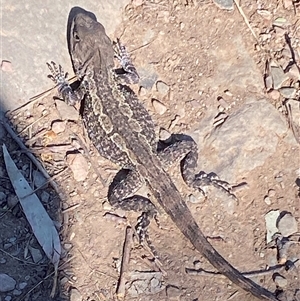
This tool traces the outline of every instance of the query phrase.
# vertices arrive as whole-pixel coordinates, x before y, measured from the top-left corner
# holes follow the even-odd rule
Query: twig
[[[126,230],[125,240],[123,248],[123,254],[121,266],[120,276],[116,293],[118,299],[123,299],[125,296],[125,286],[128,272],[128,268],[130,257],[130,253],[133,240],[132,239],[133,235],[133,231],[131,227],[127,227]]]
[[[240,273],[244,276],[248,278],[249,278],[266,275],[273,273],[282,269],[285,269],[286,265],[282,264],[281,265],[277,265],[272,267],[267,270],[263,270]],[[186,268],[185,270],[188,275],[207,276],[212,276],[220,278],[225,278],[227,277],[220,273],[219,272],[207,271],[203,269],[192,269]]]
[[[258,45],[259,43],[260,45],[259,40],[253,29],[250,24],[247,17],[246,16],[238,2],[238,0],[234,0],[234,2],[243,18],[244,18],[244,20],[246,24],[250,30],[252,34],[258,43]]]
[[[300,141],[299,134],[298,134],[293,121],[291,106],[288,102],[288,100],[287,99],[284,103],[284,104],[286,108],[288,117],[288,121],[289,125],[292,130],[294,136],[298,144],[300,144]]]
[[[42,165],[34,156],[15,133],[9,125],[8,121],[4,116],[0,115],[0,122],[4,127],[6,130],[19,146],[25,153],[28,157],[35,165],[38,169],[49,182],[50,184],[56,192],[60,197],[62,199],[64,198],[63,197],[56,183],[55,183],[47,172]]]
[[[4,250],[0,248],[1,253],[2,252],[13,259],[21,262],[24,264],[35,265],[37,265],[37,263],[31,262],[26,261],[18,258],[12,255]]]
[[[62,214],[64,214],[70,211],[77,209],[80,205],[81,204],[77,204],[73,205],[65,209],[62,209]]]

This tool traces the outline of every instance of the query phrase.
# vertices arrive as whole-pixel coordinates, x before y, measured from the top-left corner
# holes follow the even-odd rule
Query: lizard
[[[143,227],[147,227],[150,218],[157,216],[156,206],[147,198],[134,193],[145,183],[154,197],[179,229],[195,248],[201,254],[221,273],[241,288],[261,300],[278,300],[274,294],[251,280],[245,277],[216,251],[200,229],[187,205],[164,167],[170,158],[180,160],[182,176],[186,184],[200,190],[201,183],[205,182],[222,185],[222,181],[215,180],[203,172],[195,175],[195,171],[198,158],[197,145],[193,140],[176,141],[171,145],[158,152],[154,123],[149,113],[133,91],[127,85],[133,81],[137,82],[138,78],[137,73],[126,52],[124,47],[119,46],[120,54],[120,62],[125,74],[118,74],[115,69],[115,50],[114,45],[106,33],[104,27],[93,15],[80,11],[71,18],[68,39],[69,51],[74,71],[80,83],[77,89],[73,90],[67,80],[67,74],[52,61],[48,66],[52,74],[50,76],[58,85],[59,92],[64,100],[71,105],[81,100],[82,119],[90,140],[101,155],[119,165],[125,172],[122,179],[108,188],[108,201],[113,206],[128,210],[143,211],[140,221]]]

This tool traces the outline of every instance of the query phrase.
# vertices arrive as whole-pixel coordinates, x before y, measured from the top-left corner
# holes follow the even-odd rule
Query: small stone
[[[73,174],[75,180],[79,182],[79,181],[83,181],[85,180],[87,176],[89,171],[89,167],[87,162],[83,155],[81,153],[78,153],[74,154],[68,154],[67,157],[67,161],[71,170],[72,170]]]
[[[70,241],[72,241],[73,240],[75,236],[75,232],[72,232],[70,236]]]
[[[13,298],[9,295],[8,295],[3,299],[6,301],[11,301],[12,299]]]
[[[167,95],[168,94],[170,89],[168,85],[162,81],[157,81],[156,86],[157,91],[163,96]]]
[[[5,201],[6,201],[6,194],[4,192],[0,192],[0,204]]]
[[[5,249],[3,250],[8,250],[9,248],[13,246],[13,244],[11,243],[5,243],[3,247]]]
[[[280,275],[277,275],[274,277],[274,281],[277,286],[281,288],[286,288],[287,284],[287,279]]]
[[[13,244],[15,244],[15,243],[17,239],[16,237],[11,237],[10,239],[9,237],[9,242]]]
[[[50,194],[45,191],[44,190],[41,194],[41,200],[43,203],[47,203],[48,202],[50,198]]]
[[[165,129],[161,128],[159,134],[159,139],[162,141],[166,141],[171,138],[171,136],[170,132],[169,132]]]
[[[0,258],[0,264],[5,264],[6,263],[6,259],[4,258]]]
[[[66,250],[70,250],[73,246],[73,245],[69,243],[65,243],[64,246],[65,251]]]
[[[1,65],[1,70],[5,72],[9,72],[9,73],[13,72],[12,64],[11,62],[6,60],[2,60]]]
[[[296,81],[300,79],[300,72],[297,66],[296,65],[295,63],[293,66],[292,64],[292,66],[288,72],[288,74],[292,80],[293,79],[296,80]]]
[[[229,105],[224,99],[225,98],[219,97],[218,100],[220,104],[221,107],[226,110],[229,109],[230,106]]]
[[[79,118],[79,114],[78,112],[74,107],[70,106],[63,101],[59,100],[57,100],[55,101],[57,109],[57,110],[62,120],[68,120],[77,121]]]
[[[268,195],[270,198],[275,197],[276,193],[277,192],[273,189],[269,189],[268,194]]]
[[[57,134],[65,131],[66,127],[66,123],[62,121],[55,121],[52,123],[52,127],[51,128],[53,132]]]
[[[229,10],[233,10],[234,8],[233,1],[231,0],[215,0],[213,1],[220,9]]]
[[[141,86],[139,89],[139,93],[138,91],[139,95],[139,96],[143,96],[147,95],[148,92],[147,92],[146,88],[145,88]]]
[[[157,114],[158,113],[159,115],[163,115],[166,111],[167,110],[166,106],[159,101],[155,99],[152,99],[152,103],[153,107]]]
[[[167,286],[166,290],[168,298],[172,299],[180,297],[181,292],[179,288],[175,286],[170,285],[168,286]]]
[[[267,233],[266,242],[268,243],[272,241],[272,238],[275,233],[278,232],[278,228],[276,226],[276,222],[280,214],[279,210],[270,210],[265,216],[266,227]]]
[[[6,274],[0,274],[0,292],[6,292],[10,291],[14,289],[16,285],[16,281],[13,278]]]
[[[298,225],[296,220],[291,213],[287,212],[279,219],[277,227],[279,231],[283,236],[287,237],[297,232],[298,232]]]
[[[41,172],[37,170],[33,170],[33,174],[32,172],[33,177],[33,181],[36,188],[37,188],[41,187],[47,183],[46,179]]]
[[[68,283],[68,278],[67,277],[63,277],[60,281],[60,284],[63,285],[67,283]]]
[[[146,88],[144,89],[148,90],[151,90],[156,81],[158,77],[157,73],[155,71],[151,65],[149,65],[145,67],[147,68],[140,68],[138,69],[138,73],[140,77],[140,83],[139,81],[140,87]]]
[[[287,74],[285,74],[281,68],[274,66],[273,65],[270,69],[270,71],[273,81],[273,85],[274,89],[278,89],[282,87],[283,83],[289,78]]]
[[[27,282],[21,282],[22,283],[19,283],[18,287],[21,291],[22,290],[27,286]]]
[[[34,263],[37,263],[43,259],[43,255],[39,249],[34,248],[30,246],[29,245],[29,250],[30,252]]]
[[[14,294],[12,295],[18,296],[22,294],[22,291],[20,290],[14,289],[12,293]]]
[[[297,90],[295,88],[291,87],[283,87],[279,89],[280,94],[284,97],[287,98],[294,98],[296,94]]]
[[[72,288],[70,292],[70,301],[82,301],[82,297],[80,293],[77,289],[73,288]]]
[[[269,95],[271,99],[276,100],[280,98],[280,92],[276,90],[271,90],[268,92],[268,96]]]
[[[19,201],[16,195],[14,195],[10,194],[7,198],[7,206],[10,208],[12,208],[16,206]]]
[[[269,196],[266,196],[264,199],[264,200],[267,205],[271,205],[271,201]]]
[[[271,75],[267,75],[269,76],[266,76],[264,80],[265,86],[267,91],[271,90],[273,87],[273,80]]]

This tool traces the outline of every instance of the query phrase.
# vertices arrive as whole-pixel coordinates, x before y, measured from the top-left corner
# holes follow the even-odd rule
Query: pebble
[[[140,97],[147,95],[148,91],[147,93],[147,89],[141,86],[139,89],[139,93],[138,91],[139,96],[142,96]]]
[[[21,282],[22,283],[19,283],[18,287],[21,291],[22,290],[27,286],[27,282]]]
[[[79,114],[77,110],[72,106],[70,106],[63,101],[59,100],[57,100],[55,101],[57,109],[57,110],[62,120],[68,120],[77,121],[79,118]]]
[[[33,170],[33,181],[36,188],[41,187],[46,184],[46,179],[41,172],[37,170]]]
[[[287,212],[279,219],[277,227],[280,232],[283,236],[287,237],[297,232],[298,232],[298,225],[296,220],[291,213]]]
[[[274,89],[278,89],[281,88],[281,87],[285,81],[289,78],[287,74],[284,73],[282,69],[276,66],[271,66],[270,71],[273,81],[273,85]]]
[[[271,210],[265,215],[265,219],[267,235],[266,240],[267,244],[272,241],[272,238],[275,233],[278,232],[278,228],[276,227],[276,223],[278,218],[280,214],[279,210]]]
[[[5,250],[6,250],[13,246],[13,244],[11,243],[5,243],[3,247],[4,249]]]
[[[64,246],[65,251],[66,250],[70,250],[72,248],[72,244],[68,243],[65,243]]]
[[[271,200],[269,196],[265,196],[264,200],[267,205],[271,205]]]
[[[12,293],[14,294],[12,295],[18,296],[22,294],[22,291],[20,290],[14,289]]]
[[[44,190],[41,194],[41,200],[43,203],[47,203],[48,202],[50,198],[50,194],[45,191]]]
[[[145,68],[140,68],[138,69],[138,73],[140,77],[140,83],[139,81],[140,86],[150,91],[157,80],[158,76],[157,74],[151,65],[149,65]]]
[[[170,89],[168,85],[162,81],[157,81],[156,86],[157,91],[163,96],[166,96],[169,92]]]
[[[268,191],[268,195],[270,198],[275,197],[276,193],[277,192],[273,189],[269,189]]]
[[[3,299],[6,301],[11,301],[12,299],[12,297],[8,295],[9,296],[7,296]]]
[[[1,65],[0,66],[2,71],[5,72],[12,73],[14,71],[12,65],[12,63],[11,62],[6,60],[2,60],[1,63]]]
[[[279,89],[280,94],[284,97],[287,98],[294,98],[296,94],[297,90],[295,88],[291,87],[283,87]]]
[[[4,192],[0,192],[0,204],[6,200],[6,194]]]
[[[166,289],[166,291],[168,298],[172,299],[180,297],[181,291],[178,287],[170,285],[168,285]]]
[[[80,293],[76,288],[72,288],[70,292],[70,301],[81,301],[82,299],[82,297]]]
[[[168,140],[171,136],[170,132],[169,132],[165,129],[161,128],[159,132],[159,139],[163,141],[164,141]]]
[[[83,155],[79,153],[75,153],[77,154],[68,154],[67,157],[67,161],[71,170],[72,170],[73,174],[75,180],[79,182],[79,181],[83,181],[85,180],[87,176],[89,171],[89,167],[87,162]]]
[[[6,263],[6,259],[4,258],[0,258],[0,264],[5,264]]]
[[[34,248],[30,246],[28,247],[32,257],[34,263],[37,263],[43,259],[43,255],[39,249]]]
[[[226,110],[230,108],[230,105],[223,99],[225,98],[219,97],[218,100],[220,104],[221,108],[225,109]]]
[[[166,111],[167,109],[165,105],[159,101],[155,99],[152,99],[152,104],[155,111],[157,113],[160,115],[163,115]]]
[[[276,275],[274,278],[274,281],[277,286],[281,288],[285,288],[287,285],[287,279],[280,275]]]
[[[0,274],[0,292],[7,292],[13,290],[14,290],[15,286],[16,286],[16,282],[13,278],[6,274]]]
[[[228,10],[232,10],[234,9],[233,0],[214,0],[213,2],[221,9]]]
[[[272,90],[268,92],[268,95],[272,98],[270,99],[276,100],[280,98],[280,92],[276,90]]]
[[[66,123],[62,121],[55,121],[52,123],[52,127],[51,128],[54,133],[58,134],[65,131],[66,127]]]
[[[300,78],[300,72],[297,66],[294,64],[290,69],[288,72],[288,74],[291,78],[295,80],[299,80]]]

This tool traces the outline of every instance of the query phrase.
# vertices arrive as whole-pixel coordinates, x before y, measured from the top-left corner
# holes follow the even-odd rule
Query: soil
[[[236,6],[233,11],[222,10],[212,2],[180,1],[135,1],[125,7],[122,24],[112,39],[119,37],[126,46],[141,76],[141,84],[133,87],[157,124],[157,132],[162,136],[167,133],[194,133],[199,125],[212,110],[219,112],[223,99],[228,106],[225,113],[229,116],[238,110],[249,98],[266,99],[278,110],[284,119],[288,120],[283,98],[276,89],[266,89],[264,83],[266,62],[275,59],[281,66],[285,62],[283,52],[289,48],[283,33],[289,35],[298,63],[300,55],[299,2],[270,0],[267,4],[247,0],[242,2],[241,7],[258,39],[254,37]],[[67,128],[56,135],[52,129],[53,122],[62,119],[53,98],[55,91],[8,115],[12,126],[29,148],[41,161],[60,188],[60,196],[50,185],[36,192],[39,198],[45,190],[50,196],[43,204],[51,217],[58,222],[63,249],[58,278],[56,300],[116,300],[116,287],[119,279],[126,226],[135,226],[137,214],[112,210],[106,199],[108,186],[119,169],[107,160],[99,156],[89,141],[79,147],[87,160],[88,174],[84,180],[76,181],[66,154],[68,147],[78,147],[78,136],[82,142],[85,135],[80,120],[65,122]],[[195,203],[189,202],[189,207],[200,227],[213,245],[231,264],[241,271],[263,270],[278,263],[276,257],[276,248],[267,248],[265,214],[271,210],[288,211],[295,217],[299,225],[299,188],[296,183],[299,178],[299,148],[280,139],[275,152],[265,159],[264,163],[245,174],[240,174],[236,182],[243,180],[249,183],[248,189],[237,190],[238,203],[233,214],[212,197]],[[124,300],[255,300],[252,296],[239,289],[227,279],[211,275],[188,275],[185,268],[201,268],[213,272],[213,267],[193,248],[163,211],[159,207],[161,228],[152,221],[149,231],[152,242],[158,254],[164,274],[163,282],[150,277],[157,284],[149,287],[146,281],[135,281]],[[0,300],[52,300],[49,296],[53,285],[53,268],[45,256],[39,263],[33,263],[30,248],[37,248],[43,254],[19,205],[5,170],[3,155],[0,153],[0,191],[7,196],[0,202],[0,271],[13,277],[18,285],[25,282],[26,286],[18,292],[0,292]],[[137,270],[147,272],[160,270],[148,249],[142,247],[135,241],[130,256],[129,275]],[[36,168],[7,132],[3,132],[0,137],[1,143],[5,143],[14,160],[28,181],[32,183],[32,173]],[[294,272],[281,272],[289,283],[282,289],[292,301],[300,287],[298,266]],[[181,179],[178,166],[173,166],[169,171],[184,198],[188,201],[193,192],[189,191]],[[272,291],[278,288],[271,273],[253,278],[257,283]],[[274,20],[284,22],[278,31],[274,31]],[[67,144],[67,148],[55,152],[52,146]],[[299,257],[299,244],[291,251],[294,257]],[[126,215],[126,220],[104,213],[111,212],[119,216]],[[199,152],[199,170],[202,163]],[[160,107],[154,106],[156,101],[160,102]],[[134,295],[138,288],[141,294]]]

